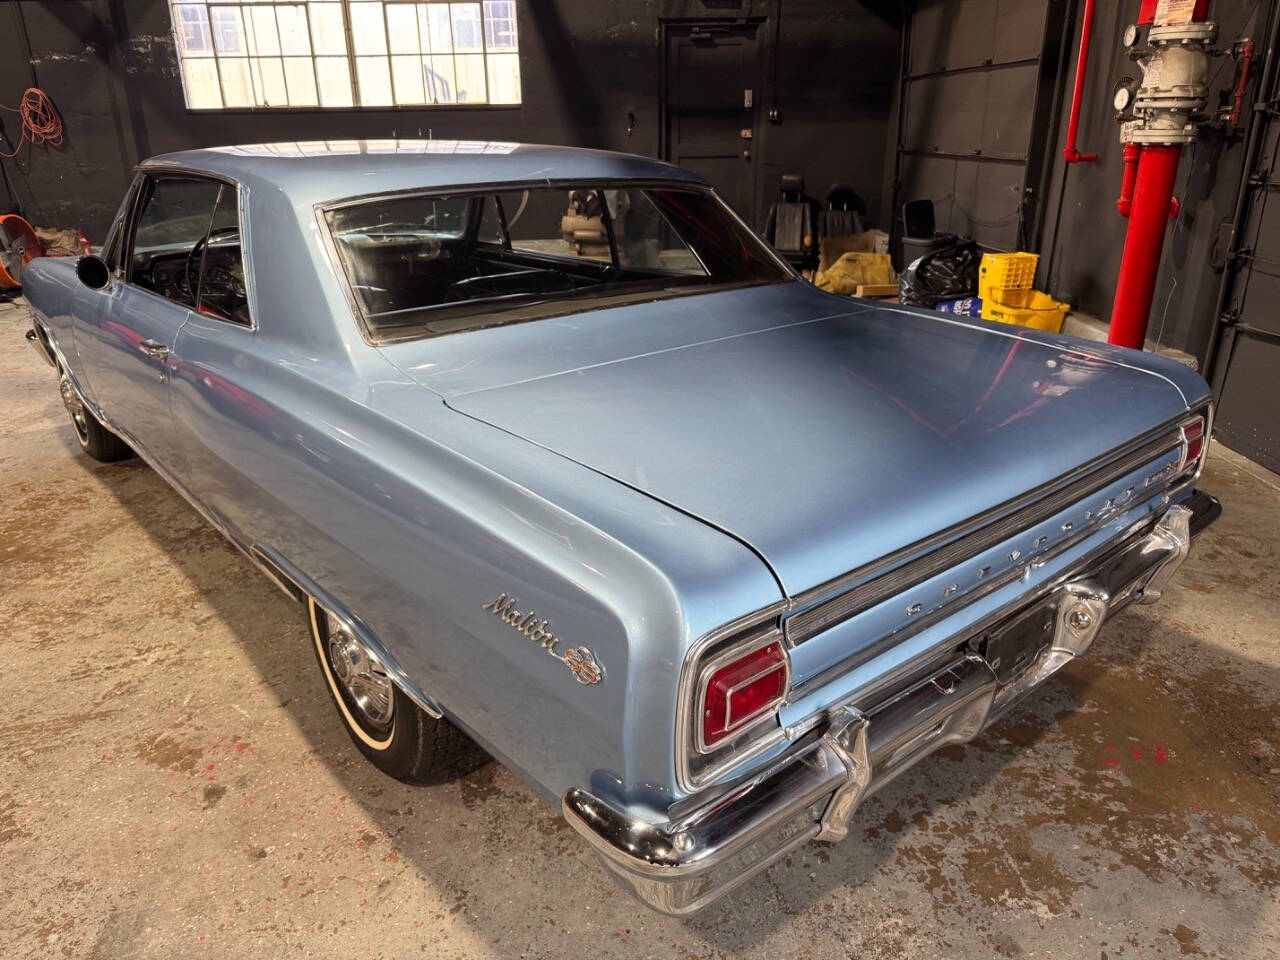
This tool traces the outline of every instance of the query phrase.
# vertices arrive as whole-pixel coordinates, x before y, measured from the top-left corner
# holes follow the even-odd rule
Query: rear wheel
[[[65,371],[60,371],[59,389],[62,401],[70,417],[80,445],[90,457],[103,462],[114,462],[135,456],[133,450],[121,439],[103,426],[85,405]]]
[[[485,762],[485,755],[464,733],[446,719],[436,719],[425,712],[392,681],[377,658],[348,627],[313,600],[308,599],[309,619],[315,652],[328,689],[349,736],[361,753],[383,772],[399,780],[418,783],[439,782],[467,772]]]

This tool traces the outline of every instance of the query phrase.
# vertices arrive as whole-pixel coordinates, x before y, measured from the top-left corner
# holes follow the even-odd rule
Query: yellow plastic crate
[[[981,314],[982,318],[1056,333],[1060,332],[1069,306],[1040,291],[1032,290],[1006,292],[1004,301],[983,298]]]
[[[994,299],[1008,302],[1007,294],[1017,291],[1024,291],[1032,289],[1039,254],[1014,252],[1010,253],[985,253],[981,260],[979,274],[979,295],[983,300]]]

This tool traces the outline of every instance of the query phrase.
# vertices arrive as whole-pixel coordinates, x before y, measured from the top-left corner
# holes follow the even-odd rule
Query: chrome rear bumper
[[[1192,538],[1221,514],[1219,502],[1198,490],[1184,504],[1172,506],[1154,523],[1131,534],[1104,555],[1080,566],[1019,610],[1005,614],[1000,623],[1013,621],[1034,606],[1052,604],[1052,635],[1029,665],[1003,683],[981,653],[958,646],[945,665],[874,705],[839,705],[780,760],[676,821],[660,825],[632,818],[582,789],[570,789],[563,798],[563,815],[593,846],[609,870],[642,901],[665,914],[688,914],[704,907],[807,840],[838,840],[847,834],[851,817],[864,799],[928,755],[945,746],[969,741],[1024,695],[1090,647],[1104,621],[1131,602],[1154,603],[1189,552]]]

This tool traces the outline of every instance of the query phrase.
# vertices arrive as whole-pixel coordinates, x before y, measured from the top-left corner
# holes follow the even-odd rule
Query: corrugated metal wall
[[[1067,0],[932,0],[922,3],[911,19],[909,30],[909,69],[901,96],[905,107],[901,122],[899,202],[927,198],[934,201],[938,230],[971,235],[981,243],[1009,249],[1019,245],[1020,229],[1030,227],[1036,203],[1045,138],[1035,120],[1053,107],[1053,76],[1041,87],[1046,57],[1055,61],[1060,43],[1060,20]]]

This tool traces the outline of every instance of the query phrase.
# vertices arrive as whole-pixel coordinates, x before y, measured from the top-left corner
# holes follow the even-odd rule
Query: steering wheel
[[[188,293],[191,298],[193,307],[197,306],[196,300],[198,292],[198,285],[201,278],[201,270],[196,270],[196,283],[192,278],[192,267],[197,257],[205,248],[207,241],[220,235],[239,233],[239,225],[217,228],[199,239],[188,254],[184,266],[184,275]]]

